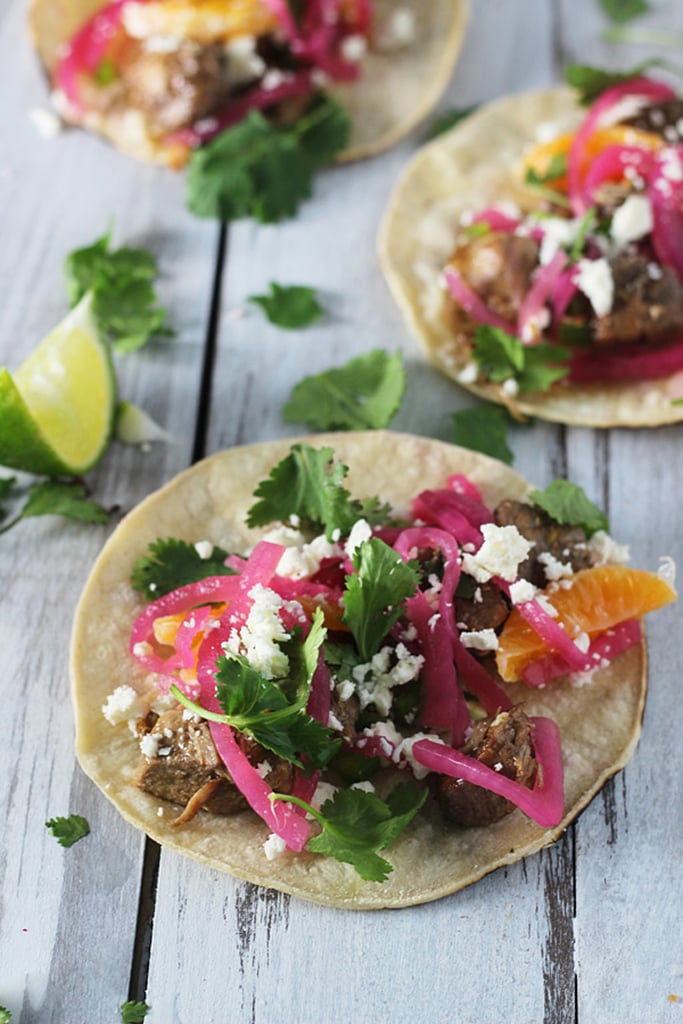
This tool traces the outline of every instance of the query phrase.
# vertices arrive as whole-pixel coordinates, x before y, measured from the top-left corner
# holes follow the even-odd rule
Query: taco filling
[[[488,507],[476,483],[464,473],[453,473],[397,510],[375,497],[356,500],[345,488],[346,467],[334,459],[333,449],[297,444],[256,489],[245,521],[260,537],[250,549],[230,553],[202,534],[192,541],[161,537],[132,566],[132,587],[149,601],[133,622],[128,646],[142,682],[121,684],[108,694],[101,713],[118,736],[132,731],[128,783],[170,806],[171,829],[191,834],[199,818],[212,818],[219,836],[221,816],[252,815],[262,823],[261,860],[314,855],[351,865],[366,883],[384,883],[393,868],[383,854],[417,820],[438,831],[491,830],[513,812],[550,831],[566,819],[562,730],[552,715],[578,685],[589,689],[592,677],[641,642],[640,617],[676,598],[667,576],[626,567],[627,551],[610,540],[604,517],[577,488],[562,480],[521,500],[517,496]],[[543,715],[533,710],[533,694],[558,685]]]
[[[252,111],[261,111],[278,124],[292,124],[308,109],[315,93],[355,83],[364,76],[368,56],[374,55],[389,61],[414,46],[419,50],[421,33],[412,4],[365,0],[228,0],[115,0],[99,5],[83,0],[76,32],[56,42],[62,27],[49,10],[50,0],[34,0],[33,22],[37,44],[51,72],[55,104],[66,120],[102,131],[126,150],[181,167],[193,150],[243,120]],[[460,33],[458,25],[449,59],[455,59]],[[444,6],[443,16],[459,22],[458,17]]]
[[[431,351],[458,381],[508,404],[513,412],[530,411],[571,422],[600,423],[600,412],[589,408],[591,391],[596,402],[607,385],[616,385],[606,403],[608,424],[625,420],[628,407],[618,405],[628,388],[649,381],[668,381],[670,406],[682,389],[675,376],[683,371],[683,178],[682,101],[666,84],[641,76],[612,85],[582,114],[565,101],[562,94],[519,98],[519,119],[526,104],[542,113],[545,105],[554,118],[535,125],[537,140],[521,139],[514,182],[500,179],[486,191],[486,203],[461,207],[453,219],[450,252],[440,266],[428,263],[444,291],[440,301],[426,298],[417,316],[425,321]],[[653,423],[676,417],[663,394],[660,409],[652,409]],[[454,157],[458,148],[456,128],[450,143],[434,143],[435,150],[449,144]],[[411,196],[418,185],[405,182],[402,202]],[[571,395],[577,395],[576,416],[571,415]],[[387,238],[387,262],[390,266],[392,238]],[[471,192],[483,192],[473,178]],[[424,262],[415,273],[428,273]]]

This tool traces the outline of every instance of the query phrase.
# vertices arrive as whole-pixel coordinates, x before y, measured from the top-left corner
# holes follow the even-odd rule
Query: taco
[[[609,539],[602,514],[565,481],[536,493],[510,468],[486,456],[440,442],[383,431],[266,443],[220,452],[186,471],[127,515],[104,547],[82,595],[72,635],[72,671],[77,753],[81,765],[128,821],[165,846],[241,878],[323,904],[360,909],[409,906],[442,897],[553,842],[612,774],[626,764],[638,741],[646,691],[646,648],[639,617],[676,597],[665,575],[625,567],[626,551]]]
[[[31,21],[35,44],[51,80],[56,107],[65,119],[100,133],[131,156],[180,167],[192,151],[243,119],[250,111],[259,110],[280,121],[294,120],[305,110],[316,90],[336,94],[351,114],[351,138],[342,160],[367,156],[393,144],[427,113],[447,84],[463,39],[467,14],[466,0],[434,0],[424,8],[415,0],[255,0],[97,0],[32,0]]]
[[[666,84],[641,76],[613,84],[586,110],[568,87],[509,97],[488,105],[427,145],[407,168],[393,193],[380,233],[380,255],[387,281],[410,325],[439,369],[480,397],[506,404],[513,414],[589,426],[653,426],[683,420],[683,147],[679,130],[683,103]]]

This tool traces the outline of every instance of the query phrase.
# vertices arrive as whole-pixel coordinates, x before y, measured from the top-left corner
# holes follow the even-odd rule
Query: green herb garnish
[[[556,479],[543,491],[535,490],[530,493],[529,500],[542,509],[553,519],[560,524],[581,526],[589,537],[600,530],[608,531],[609,527],[607,516],[589,500],[581,487],[564,479]]]
[[[297,516],[306,528],[316,531],[324,529],[328,540],[337,529],[342,535],[349,532],[358,518],[364,518],[371,523],[385,522],[389,515],[389,508],[374,497],[360,501],[352,498],[342,484],[349,468],[334,460],[332,448],[314,449],[306,445],[293,445],[290,452],[257,487],[253,495],[259,499],[247,512],[247,523],[249,527],[268,525],[273,522],[286,521],[293,515]]]
[[[145,1001],[127,1001],[120,1006],[122,1024],[142,1024],[151,1007]]]
[[[324,310],[318,301],[314,288],[294,285],[284,286],[271,281],[269,294],[249,296],[248,301],[258,305],[262,308],[269,322],[285,329],[296,329],[308,326],[324,316]]]
[[[187,204],[190,211],[201,217],[215,217],[225,222],[251,216],[262,223],[273,223],[294,215],[302,201],[311,195],[313,177],[317,170],[328,164],[348,143],[351,122],[344,109],[332,98],[321,94],[315,97],[305,115],[291,126],[276,126],[260,113],[254,110],[241,122],[194,151],[190,159],[187,178]]]
[[[109,522],[111,514],[104,507],[89,497],[85,485],[79,481],[44,480],[29,487],[27,499],[18,514],[0,528],[0,534],[6,532],[22,520],[28,518],[49,515],[57,515],[82,522],[96,524]],[[8,497],[15,484],[15,478],[4,478],[0,483],[0,501]],[[0,511],[0,520],[6,518],[6,514]]]
[[[641,62],[625,72],[611,71],[589,65],[569,64],[565,70],[565,76],[567,83],[578,90],[578,100],[582,105],[589,106],[603,93],[614,86],[640,76],[651,67],[660,65],[664,63],[656,58]]]
[[[388,847],[408,825],[423,805],[427,797],[427,790],[408,782],[398,785],[384,800],[365,790],[352,788],[337,791],[332,799],[325,802],[319,812],[299,798],[283,794],[274,794],[273,798],[295,803],[309,812],[322,825],[322,832],[308,841],[306,849],[352,865],[362,878],[369,881],[383,882],[394,869],[378,852]]]
[[[159,306],[153,283],[158,273],[156,261],[152,254],[140,248],[125,247],[114,250],[110,249],[110,233],[108,232],[89,246],[74,251],[67,256],[65,263],[66,286],[71,307],[75,306],[88,291],[93,291],[93,311],[100,331],[119,352],[129,352],[139,348],[154,336],[167,336],[173,333],[165,324],[166,311]]]
[[[90,830],[87,820],[81,816],[76,814],[72,814],[68,817],[56,817],[49,820],[45,824],[62,847],[70,847],[85,836],[89,834]]]
[[[225,566],[228,553],[216,545],[208,558],[202,558],[193,544],[175,538],[157,539],[148,545],[147,554],[137,559],[133,567],[131,578],[133,588],[146,596],[148,600],[153,600],[189,583],[194,583],[211,576],[222,575],[233,575],[234,571]]]
[[[567,172],[567,155],[563,153],[559,153],[553,156],[544,172],[540,173],[533,168],[528,168],[525,175],[525,183],[534,186],[544,185],[564,176]]]
[[[510,380],[514,381],[521,392],[545,391],[554,383],[567,375],[568,367],[562,364],[569,359],[570,352],[562,346],[546,342],[525,346],[520,339],[507,333],[501,329],[487,325],[479,325],[475,332],[472,356],[483,376],[492,382],[501,383]]]
[[[348,430],[379,429],[387,426],[399,409],[405,388],[405,371],[400,353],[389,353],[382,349],[376,349],[364,355],[354,358],[342,366],[304,379],[294,387],[289,401],[283,409],[283,417],[286,422],[301,422],[316,430]]]
[[[507,430],[510,420],[509,414],[504,408],[490,403],[454,412],[451,417],[453,425],[452,440],[455,444],[480,452],[498,459],[509,465],[513,462],[513,453],[507,443]]]
[[[618,23],[623,23],[642,16],[650,11],[651,7],[647,0],[599,0],[599,4],[602,10],[611,21]]]
[[[363,661],[368,662],[378,650],[384,638],[403,613],[402,603],[416,592],[419,582],[419,572],[379,538],[374,537],[360,544],[355,550],[352,561],[357,573],[347,576],[344,598],[344,622],[351,630]]]

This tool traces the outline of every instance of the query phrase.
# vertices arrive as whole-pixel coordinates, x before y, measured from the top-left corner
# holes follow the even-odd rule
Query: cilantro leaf
[[[347,576],[344,600],[345,609],[343,620],[350,628],[364,661],[369,661],[378,650],[384,638],[403,613],[402,605],[406,598],[414,594],[419,584],[419,573],[389,546],[377,537],[359,544],[353,556],[353,564],[357,572]]]
[[[369,523],[386,521],[390,510],[375,497],[360,501],[352,498],[341,484],[348,471],[347,467],[333,459],[334,451],[330,448],[314,449],[310,446],[297,444],[292,447],[289,454],[272,470],[268,478],[262,481],[254,492],[254,496],[259,499],[247,512],[247,525],[251,527],[266,525],[275,521],[287,521],[291,515],[297,515],[305,527],[314,530],[324,529],[329,540],[337,529],[341,534],[348,533],[358,518],[365,518]]]
[[[110,234],[108,232],[90,245],[74,251],[67,256],[64,267],[67,292],[72,308],[89,291],[93,291],[93,310],[100,332],[121,352],[128,352],[140,347],[153,336],[169,335],[173,332],[165,325],[166,311],[157,305],[157,298],[153,284],[158,272],[155,258],[150,252],[139,248],[125,247],[115,250],[110,250]]]
[[[569,64],[565,70],[565,77],[568,84],[577,89],[579,103],[586,106],[590,105],[604,92],[616,85],[641,75],[651,67],[661,65],[662,61],[656,58],[642,61],[629,70],[622,72],[608,70],[589,65]]]
[[[89,834],[90,830],[87,820],[81,816],[76,814],[72,814],[68,817],[59,816],[49,820],[45,824],[52,834],[63,847],[70,847],[85,836]]]
[[[544,342],[533,345],[523,345],[520,339],[508,334],[502,329],[479,324],[474,335],[473,357],[484,377],[493,382],[500,383],[510,379],[514,380],[522,392],[547,389],[556,381],[567,375],[568,367],[561,364],[569,358],[569,351],[560,345]]]
[[[530,185],[544,185],[557,179],[566,174],[567,170],[567,154],[561,153],[553,156],[544,172],[540,173],[533,168],[528,168],[525,175],[525,182]]]
[[[87,523],[107,523],[111,514],[98,503],[88,497],[85,485],[77,481],[69,482],[54,480],[46,480],[33,485],[29,490],[28,499],[21,512],[21,518],[54,514]]]
[[[205,579],[210,576],[235,574],[224,564],[229,554],[218,546],[214,547],[209,558],[202,558],[193,544],[175,538],[158,539],[148,545],[147,554],[138,558],[134,564],[131,575],[131,582],[134,589],[144,594],[148,600],[153,600],[179,587]]]
[[[6,1008],[0,1005],[0,1024],[10,1024],[12,1013]]]
[[[649,12],[651,7],[647,0],[599,0],[600,6],[607,17],[613,22],[622,23],[632,20]]]
[[[122,1004],[120,1008],[122,1024],[142,1024],[151,1007],[145,1001],[129,1001]]]
[[[529,496],[529,500],[542,509],[553,519],[560,524],[581,526],[589,537],[599,530],[609,530],[608,517],[590,501],[581,487],[564,479],[556,479],[544,491],[533,490]]]
[[[258,305],[263,309],[268,320],[275,325],[287,329],[295,329],[308,326],[318,320],[324,315],[324,311],[317,299],[314,288],[294,285],[284,286],[274,282],[270,282],[270,294],[249,296],[248,301]]]
[[[276,798],[294,802],[307,809],[322,826],[322,832],[308,840],[307,849],[352,865],[364,880],[383,882],[393,870],[391,865],[377,853],[388,847],[408,825],[427,799],[427,789],[421,789],[413,783],[401,783],[383,800],[371,792],[355,788],[338,790],[332,799],[325,802],[318,812],[299,799],[280,794]]]
[[[452,414],[453,430],[452,439],[453,443],[491,456],[509,465],[513,463],[513,453],[507,443],[507,428],[510,420],[509,415],[503,407],[490,404],[486,404],[458,411]]]
[[[438,137],[448,131],[467,117],[478,108],[476,105],[472,105],[462,108],[451,108],[444,111],[436,117],[429,128],[427,138],[432,139]]]
[[[190,159],[187,178],[187,204],[190,211],[201,217],[215,217],[225,221],[251,216],[263,223],[273,223],[294,215],[302,201],[311,195],[314,171],[328,163],[347,144],[351,121],[338,103],[329,97],[316,96],[304,116],[291,126],[276,126],[258,111],[251,111],[245,119],[194,151]]]
[[[304,379],[295,386],[283,412],[285,422],[304,422],[312,429],[331,430],[379,429],[386,426],[397,412],[405,390],[405,370],[399,353],[390,354],[381,348],[350,360],[342,366]]]

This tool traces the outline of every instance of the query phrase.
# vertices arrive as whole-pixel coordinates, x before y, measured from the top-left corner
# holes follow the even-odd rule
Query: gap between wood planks
[[[212,392],[212,381],[216,354],[221,302],[221,286],[227,246],[227,226],[221,223],[218,234],[208,319],[205,337],[194,436],[190,463],[195,463],[206,455],[206,441],[210,416]],[[147,836],[145,843],[137,918],[128,995],[129,1000],[142,1001],[146,998],[155,913],[160,854],[160,846]]]

